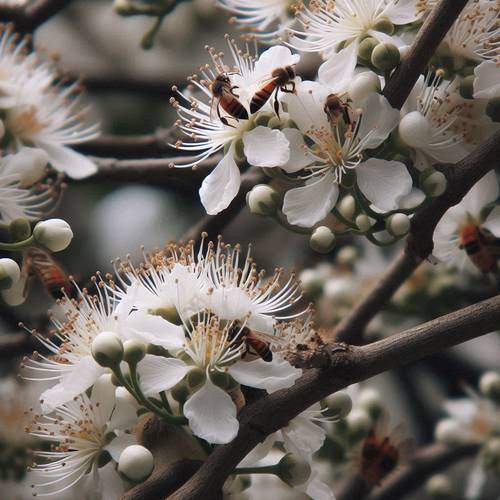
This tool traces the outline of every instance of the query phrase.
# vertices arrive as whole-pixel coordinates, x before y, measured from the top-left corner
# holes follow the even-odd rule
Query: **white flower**
[[[18,41],[17,37],[7,28],[0,41],[0,94],[0,108],[3,112],[3,124],[11,139],[8,145],[10,149],[18,150],[23,146],[32,146],[45,150],[51,164],[55,169],[65,172],[73,178],[83,178],[96,172],[97,168],[95,164],[84,156],[73,151],[66,146],[88,141],[96,137],[98,128],[96,125],[88,125],[82,121],[84,110],[80,109],[80,91],[78,82],[66,87],[56,82],[60,79],[53,64],[48,62],[37,62],[35,55],[25,55],[26,41]]]
[[[186,328],[186,341],[182,358],[169,358],[147,355],[138,365],[141,386],[144,393],[150,395],[169,390],[185,378],[191,370],[196,369],[205,375],[204,382],[187,400],[183,408],[184,413],[194,434],[212,443],[226,443],[232,440],[238,432],[239,424],[236,418],[236,406],[228,393],[213,383],[211,377],[219,373],[226,372],[239,383],[271,392],[292,386],[303,371],[294,368],[277,354],[273,354],[272,361],[265,361],[259,357],[250,361],[242,359],[246,351],[246,345],[240,338],[243,334],[245,325],[239,326],[234,322],[222,321],[208,312],[200,312]]]
[[[462,239],[472,231],[485,229],[489,231],[495,236],[500,236],[500,207],[495,207],[484,220],[482,214],[483,208],[497,199],[499,192],[497,178],[495,172],[491,171],[482,178],[467,194],[460,203],[447,211],[437,225],[433,237],[434,245],[433,254],[436,258],[451,265],[462,267],[465,263],[467,258],[466,248],[461,248],[461,243],[468,243]],[[490,269],[480,269],[485,273]]]
[[[377,209],[387,212],[398,208],[398,201],[410,192],[412,187],[412,179],[404,164],[396,161],[389,161],[376,158],[365,158],[364,151],[375,148],[382,144],[399,122],[399,112],[391,107],[385,98],[377,94],[371,94],[364,102],[353,118],[354,127],[348,126],[341,120],[334,124],[330,123],[324,110],[324,105],[328,90],[318,84],[304,82],[298,89],[298,96],[287,96],[286,100],[289,112],[294,119],[302,133],[312,142],[312,146],[306,146],[302,138],[297,138],[293,147],[302,154],[294,154],[294,159],[306,173],[298,177],[306,181],[304,186],[288,190],[284,196],[283,212],[287,217],[289,223],[304,227],[310,227],[323,219],[336,205],[339,195],[339,187],[344,177],[354,170],[358,189]]]
[[[42,155],[46,154],[42,150],[22,147],[18,153],[0,158],[0,189],[2,193],[0,200],[0,221],[8,223],[17,218],[25,218],[31,220],[38,220],[54,208],[60,196],[61,187],[59,181],[52,183],[43,181],[46,162]]]
[[[178,349],[182,344],[184,337],[181,327],[172,324],[160,317],[146,314],[139,311],[131,312],[131,303],[124,299],[117,305],[115,298],[110,296],[108,289],[101,280],[96,287],[97,295],[93,296],[81,290],[77,301],[66,299],[60,302],[66,318],[64,323],[56,318],[51,319],[57,331],[53,340],[37,333],[37,338],[51,354],[47,357],[40,354],[27,362],[26,369],[32,380],[42,380],[53,381],[57,384],[41,394],[42,408],[44,412],[49,412],[91,387],[106,370],[95,362],[91,352],[92,342],[100,332],[113,332],[123,340],[135,338],[158,344],[168,348],[172,347]]]
[[[313,52],[322,52],[328,59],[320,71],[319,80],[323,81],[321,73],[326,72],[331,76],[332,85],[344,82],[348,84],[356,66],[359,41],[366,36],[372,36],[380,42],[388,42],[400,46],[404,44],[396,37],[388,35],[377,28],[388,21],[394,25],[402,25],[414,22],[420,15],[417,11],[417,0],[368,0],[361,2],[355,2],[348,0],[316,0],[307,7],[303,6],[298,12],[298,20],[303,26],[302,30],[290,28],[290,32],[294,34],[290,41],[290,45],[298,50]],[[335,51],[339,46],[343,46],[339,51]],[[332,92],[339,92],[336,88]]]
[[[251,36],[265,42],[270,42],[280,35],[284,34],[286,30],[294,21],[290,0],[217,0],[217,5],[236,15],[231,20],[241,25],[242,28],[251,30]]]
[[[499,43],[500,28],[498,23],[500,8],[497,2],[486,0],[471,0],[465,7],[446,35],[444,40],[448,45],[453,56],[460,56],[473,61],[480,61],[486,59],[497,61],[499,56],[500,42]]]
[[[110,376],[105,375],[95,382],[90,398],[84,393],[57,409],[54,416],[36,416],[31,427],[31,435],[55,444],[51,451],[38,451],[34,453],[39,460],[33,471],[37,481],[33,486],[38,496],[57,495],[79,483],[88,481],[88,487],[95,491],[98,498],[112,498],[105,495],[106,489],[120,487],[121,481],[118,474],[114,473],[114,477],[103,480],[100,466],[104,462],[113,460],[117,463],[123,449],[135,443],[135,438],[130,434],[120,432],[130,428],[137,421],[135,407],[123,399],[115,399],[115,387],[111,384]]]
[[[439,78],[429,79],[421,76],[415,85],[401,111],[402,118],[398,130],[401,139],[413,149],[415,157],[415,166],[423,171],[430,163],[443,162],[456,163],[465,157],[468,153],[468,149],[464,143],[464,131],[458,126],[461,112],[465,109],[465,105],[454,101],[457,90],[458,82],[441,83]]]
[[[200,99],[188,92],[184,95],[179,93],[180,101],[171,100],[179,116],[178,125],[181,131],[188,137],[190,141],[178,141],[175,145],[177,149],[194,153],[199,152],[188,163],[173,165],[179,167],[192,167],[224,148],[224,156],[213,171],[205,178],[200,189],[200,198],[208,214],[217,214],[228,206],[239,191],[240,183],[240,171],[237,162],[237,149],[242,149],[247,160],[251,165],[263,167],[280,167],[285,169],[291,156],[289,140],[285,131],[273,130],[263,126],[254,127],[252,115],[249,119],[236,119],[228,116],[226,112],[219,107],[222,116],[222,120],[216,115],[217,99],[213,100],[211,88],[211,84],[218,75],[224,73],[230,78],[238,99],[248,115],[250,101],[257,90],[262,87],[262,82],[269,79],[273,70],[280,67],[298,64],[299,55],[293,55],[288,48],[280,46],[273,47],[264,52],[257,61],[250,53],[239,50],[233,40],[228,39],[229,49],[234,61],[234,65],[228,65],[223,62],[221,54],[210,48],[209,53],[212,60],[213,68],[208,65],[201,68],[202,80],[193,77],[189,80],[201,93]]]
[[[475,76],[473,84],[474,94],[473,93],[474,98],[479,98],[490,99],[500,96],[500,66],[495,61],[485,61],[474,68],[474,74]]]

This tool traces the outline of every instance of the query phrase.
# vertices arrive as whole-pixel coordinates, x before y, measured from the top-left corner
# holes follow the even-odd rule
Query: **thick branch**
[[[429,256],[433,248],[432,236],[436,225],[447,210],[461,201],[474,184],[490,170],[494,167],[495,163],[500,155],[500,132],[499,130],[459,163],[440,168],[448,179],[448,186],[446,192],[441,196],[433,200],[429,205],[414,216],[405,251],[395,260],[375,286],[351,311],[336,328],[335,338],[341,341],[353,343],[360,343],[366,326],[371,320],[389,300],[402,283],[409,277],[422,261]]]
[[[430,58],[469,0],[441,0],[433,10],[420,29],[414,42],[391,77],[384,89],[384,94],[394,108],[401,108],[418,78],[424,71]]]
[[[36,30],[39,26],[47,21],[54,16],[71,2],[71,0],[36,0],[25,7],[2,7],[0,10],[0,20],[3,22],[10,22],[14,23],[16,30],[23,33],[31,33]]]
[[[475,455],[478,451],[479,446],[476,444],[468,444],[455,447],[449,447],[439,444],[434,444],[420,450],[414,457],[407,467],[402,468],[400,472],[394,475],[379,489],[375,491],[369,496],[369,500],[390,500],[396,498],[401,499],[408,495],[421,486],[426,479],[465,458]]]
[[[363,347],[350,346],[344,351],[337,350],[332,356],[329,365],[322,370],[314,369],[305,373],[291,388],[275,392],[244,408],[239,415],[240,427],[238,434],[233,441],[216,449],[193,477],[168,499],[174,500],[202,500],[212,497],[221,487],[227,477],[247,453],[270,434],[287,425],[289,421],[320,399],[351,384],[364,380],[377,374],[415,361],[423,357],[485,334],[496,329],[500,318],[500,295],[388,338]]]

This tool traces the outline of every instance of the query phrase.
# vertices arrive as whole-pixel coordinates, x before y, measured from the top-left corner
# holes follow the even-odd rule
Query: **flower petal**
[[[166,358],[147,354],[143,360],[138,365],[138,371],[140,378],[140,385],[146,395],[158,394],[158,393],[172,388],[185,377],[192,367],[180,360],[175,358]]]
[[[213,171],[205,178],[199,191],[201,201],[206,210],[207,214],[214,215],[227,208],[238,192],[241,184],[240,177],[240,171],[233,157],[232,151],[229,151],[222,159]]]
[[[251,165],[270,168],[280,166],[287,163],[290,158],[290,145],[288,140],[281,130],[274,130],[263,126],[259,126],[243,134],[242,138],[244,146],[244,153],[248,161]]]
[[[399,199],[407,195],[411,192],[413,181],[405,165],[399,162],[382,160],[374,158],[371,158],[360,164],[356,169],[358,186],[367,199],[373,203],[377,208],[387,211],[397,209]]]
[[[289,173],[294,173],[313,163],[313,159],[307,152],[308,150],[304,141],[304,138],[302,134],[298,129],[287,128],[282,131],[289,142],[289,150],[290,156],[289,161],[284,164],[280,165],[280,168]]]
[[[495,206],[488,216],[482,226],[491,231],[495,236],[500,237],[500,206]]]
[[[357,58],[358,44],[356,40],[348,45],[337,53],[333,52],[325,62],[319,67],[318,74],[318,81],[327,87],[331,93],[336,93],[341,94],[346,92],[352,80],[357,62]]]
[[[282,429],[282,433],[284,441],[285,449],[289,452],[298,454],[306,459],[310,459],[313,453],[320,449],[326,437],[326,431],[311,421],[305,415],[300,415],[291,420],[287,427]]]
[[[475,68],[474,72],[475,76],[473,84],[474,93],[473,98],[480,98],[491,99],[500,96],[500,68],[495,62],[490,60],[491,61],[484,61]]]
[[[228,443],[237,435],[239,427],[239,423],[236,417],[236,408],[230,396],[220,388],[216,386],[207,378],[205,384],[187,400],[184,406],[184,415],[188,418],[190,427],[193,433],[211,443],[220,444]]]
[[[272,361],[268,362],[259,358],[248,362],[244,361],[240,361],[229,367],[228,372],[235,380],[241,384],[261,389],[266,389],[269,393],[286,388],[291,387],[302,374],[302,370],[294,367],[287,361],[280,358],[274,353]]]
[[[286,216],[289,223],[295,225],[303,227],[311,227],[318,222],[325,218],[335,205],[337,201],[339,193],[338,185],[336,184],[332,173],[327,173],[318,180],[302,187],[291,189],[285,193],[283,207],[283,212]]]
[[[254,74],[257,79],[268,77],[273,70],[277,68],[296,65],[300,59],[300,55],[292,53],[289,48],[281,45],[277,45],[264,51],[259,57],[254,66]]]
[[[483,207],[487,204],[496,201],[499,195],[498,180],[495,172],[493,169],[480,179],[471,189],[466,195],[461,202],[460,205],[464,211],[470,213],[473,217],[478,217]]]
[[[118,436],[111,441],[104,449],[108,451],[113,459],[118,462],[121,454],[125,448],[131,445],[137,444],[137,438],[132,434],[125,433]]]
[[[402,25],[411,23],[418,19],[423,14],[423,9],[417,10],[416,4],[415,0],[400,0],[396,2],[388,2],[384,14],[393,24]]]

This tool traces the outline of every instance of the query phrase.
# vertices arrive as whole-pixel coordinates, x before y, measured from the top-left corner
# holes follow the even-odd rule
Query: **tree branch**
[[[441,0],[428,17],[419,30],[416,39],[387,83],[383,92],[393,107],[400,109],[406,100],[418,78],[424,71],[430,58],[469,0]]]
[[[375,491],[369,496],[369,500],[390,500],[396,498],[401,499],[421,486],[426,479],[459,461],[465,458],[475,455],[478,451],[480,445],[474,444],[468,444],[455,447],[448,447],[441,444],[433,444],[418,451],[408,466],[404,467],[396,474],[391,476],[383,486]]]
[[[361,343],[364,330],[373,317],[384,307],[398,288],[413,272],[423,260],[429,256],[433,248],[433,232],[438,222],[447,210],[461,201],[462,199],[477,181],[493,168],[500,154],[500,131],[497,131],[463,160],[454,165],[443,166],[439,169],[447,176],[448,186],[446,192],[441,196],[435,199],[425,208],[417,213],[412,219],[411,229],[407,239],[405,251],[399,255],[375,286],[350,312],[339,324],[334,332],[336,340],[353,343]]]
[[[39,26],[47,21],[68,5],[70,4],[72,0],[36,0],[25,7],[17,7],[7,6],[0,8],[0,18],[2,22],[11,22],[15,25],[16,31],[23,33],[31,33],[36,30]]]
[[[170,500],[202,500],[213,497],[236,466],[258,443],[263,441],[268,435],[287,425],[289,421],[320,399],[353,383],[359,382],[382,372],[411,363],[431,354],[493,331],[497,328],[500,317],[500,295],[385,339],[363,347],[347,346],[345,351],[333,350],[328,364],[321,370],[315,369],[307,371],[291,388],[275,392],[244,408],[239,415],[240,425],[238,436],[228,444],[217,447],[193,477],[171,496]]]

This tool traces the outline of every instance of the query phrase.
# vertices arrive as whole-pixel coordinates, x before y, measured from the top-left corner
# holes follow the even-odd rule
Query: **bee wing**
[[[210,121],[213,122],[214,120],[215,115],[217,107],[219,106],[220,98],[218,98],[214,96],[215,97],[212,97],[210,105]]]
[[[258,339],[264,342],[274,344],[280,345],[284,345],[285,343],[285,339],[283,339],[274,335],[264,333],[251,330],[252,335]]]

